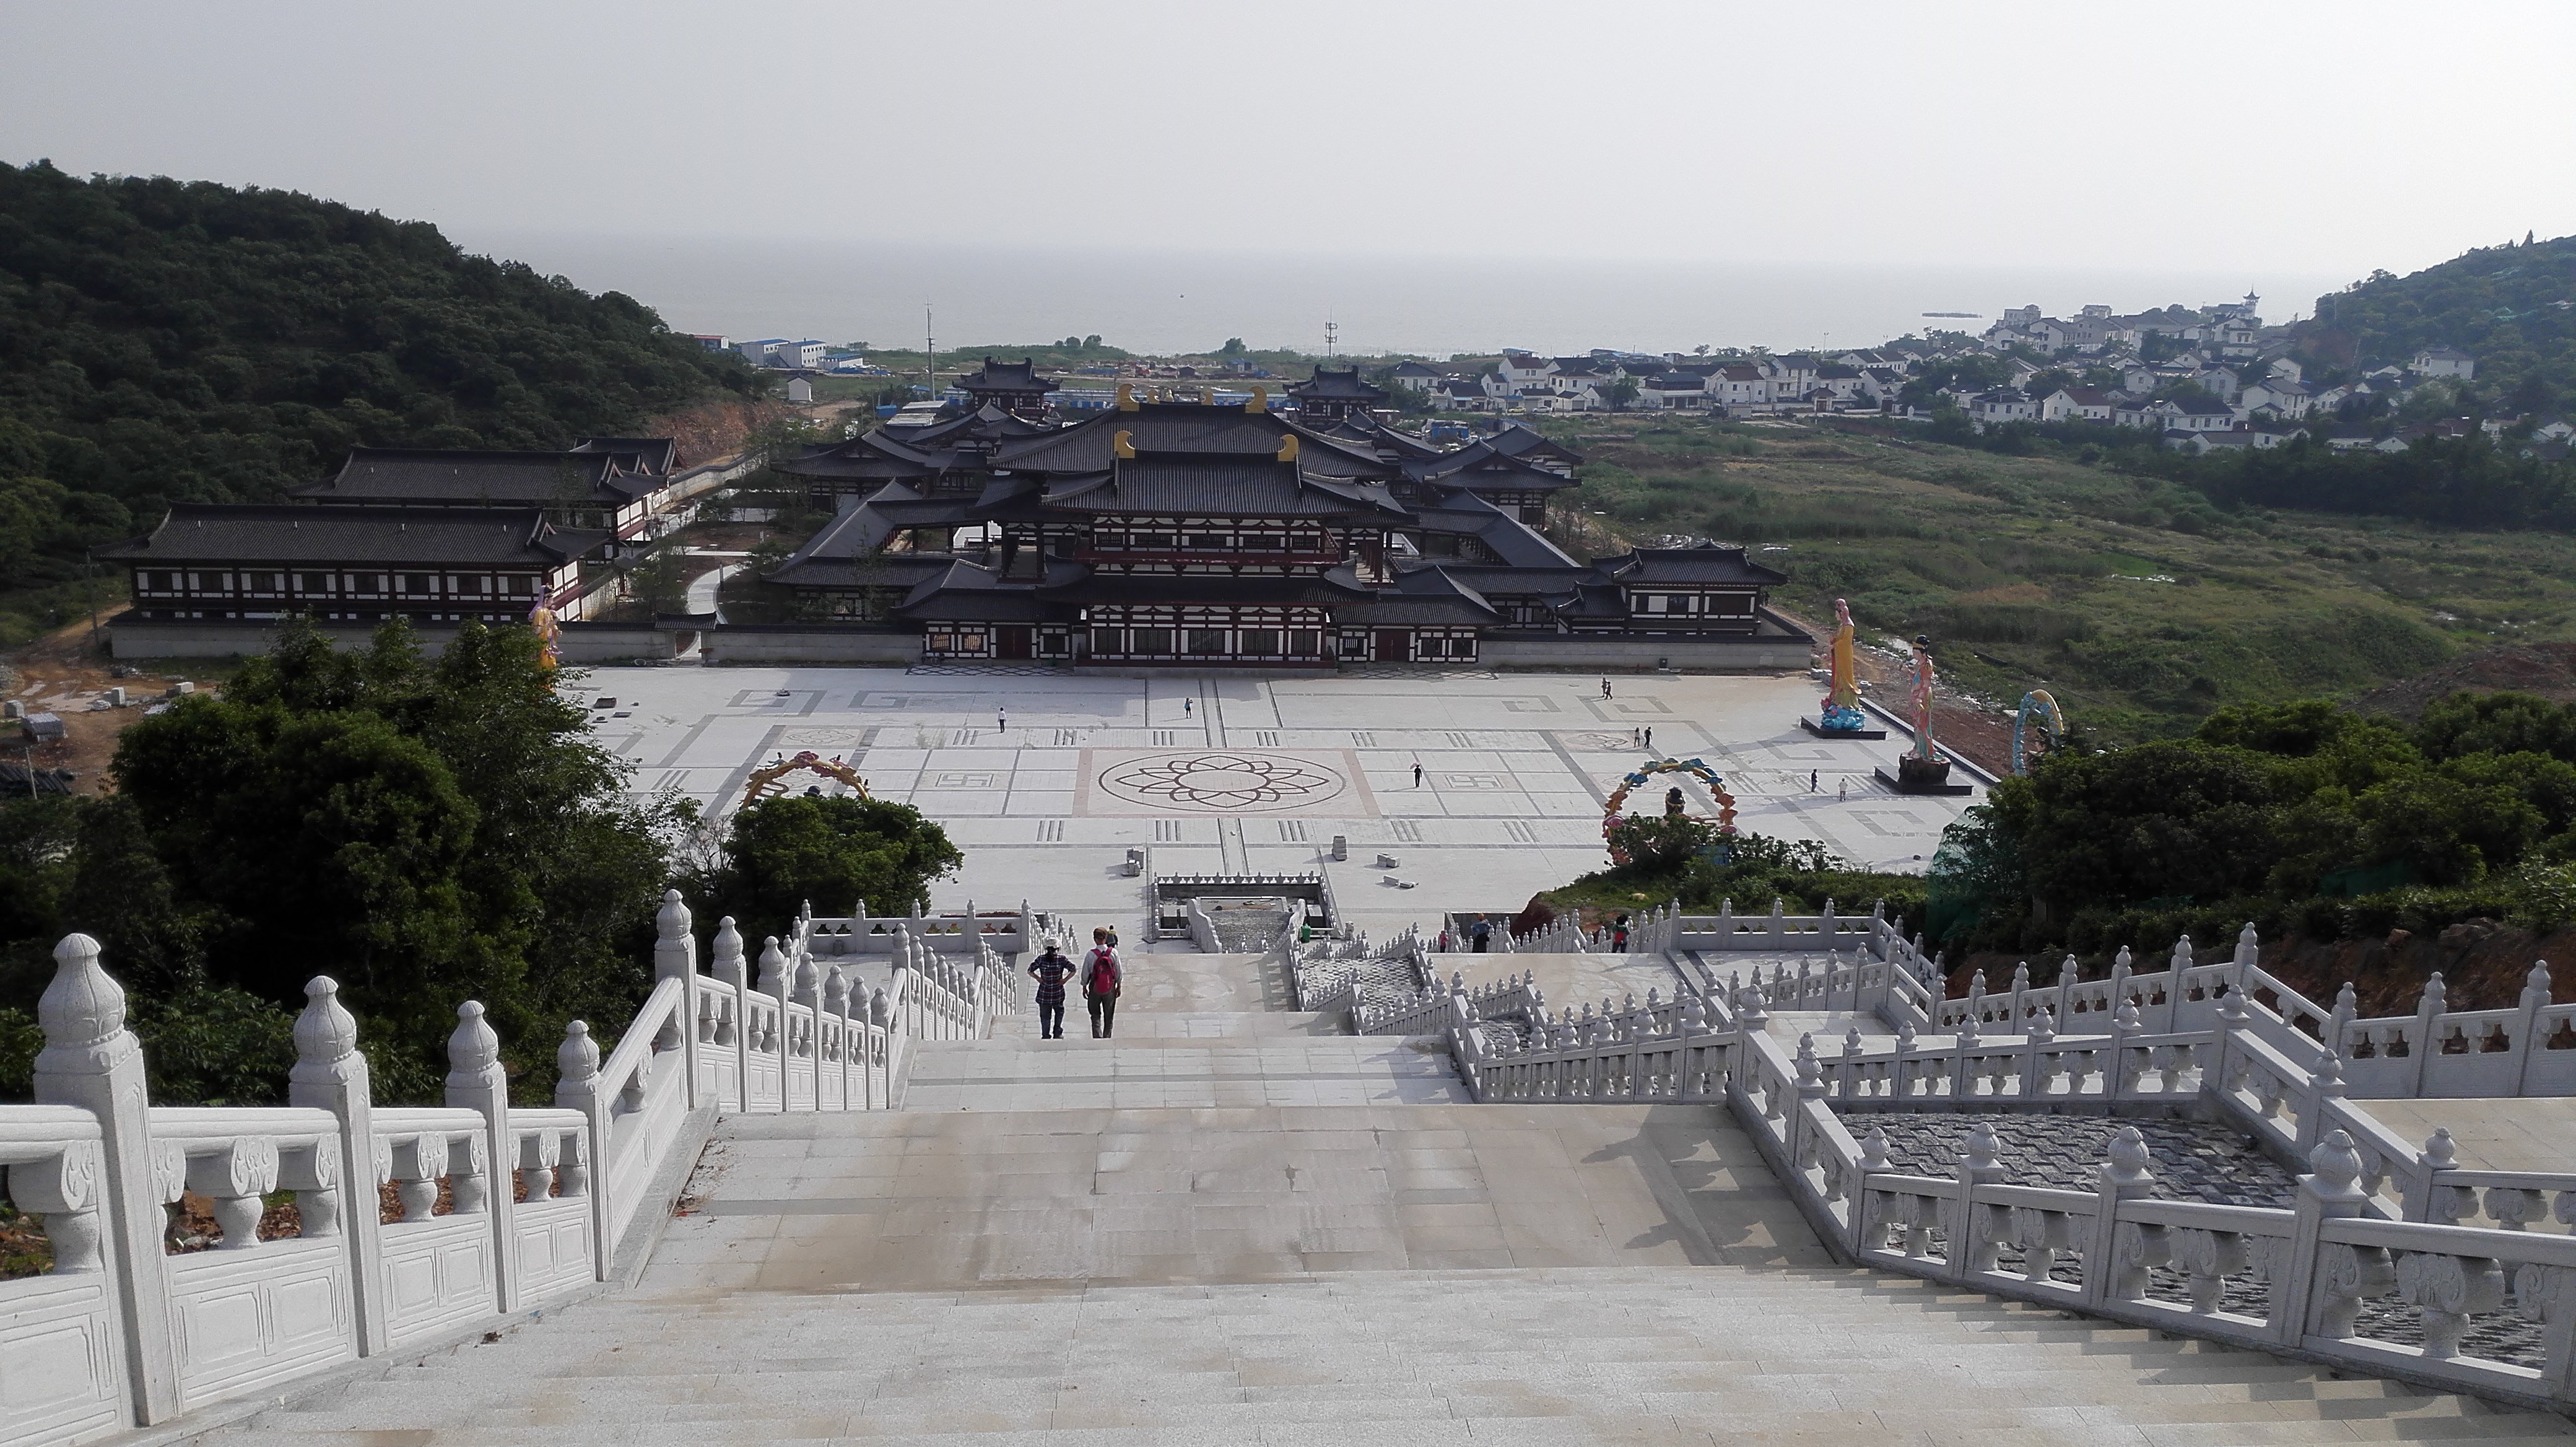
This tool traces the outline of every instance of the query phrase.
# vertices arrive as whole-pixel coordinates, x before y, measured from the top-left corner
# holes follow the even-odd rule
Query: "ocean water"
[[[2313,312],[2314,298],[2353,279],[2288,268],[2256,275],[2077,267],[1926,268],[1739,262],[1628,262],[1615,258],[1456,261],[1316,254],[1105,251],[1077,246],[946,247],[794,237],[748,240],[538,232],[450,233],[467,249],[520,260],[593,291],[620,290],[657,309],[674,330],[752,337],[787,336],[915,349],[923,342],[925,303],[942,352],[1098,333],[1110,344],[1148,353],[1211,350],[1235,336],[1255,347],[1324,351],[1331,322],[1339,352],[1490,353],[1507,346],[1560,355],[1602,346],[1655,353],[1701,346],[1860,347],[1929,327],[1980,330],[2005,307],[2033,303],[2060,314],[2097,301],[2124,312],[2176,302],[2198,306],[2260,292],[2267,320]],[[1924,318],[1925,311],[1973,311],[1977,318]]]

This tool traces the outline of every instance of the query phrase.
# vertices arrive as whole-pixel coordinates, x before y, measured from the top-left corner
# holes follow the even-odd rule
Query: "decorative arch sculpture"
[[[2063,746],[2066,726],[2061,709],[2049,691],[2035,689],[2027,692],[2020,704],[2012,737],[2012,757],[2014,773],[2018,776],[2027,776],[2031,768]]]
[[[1632,861],[1611,841],[1614,829],[1623,817],[1622,810],[1632,790],[1661,774],[1678,773],[1698,778],[1708,789],[1719,811],[1713,822],[1719,835],[1731,838],[1736,832],[1736,801],[1724,787],[1722,776],[1700,759],[1665,759],[1647,762],[1626,775],[1605,802],[1602,833],[1614,864],[1624,865]]]
[[[788,775],[801,770],[808,771],[843,782],[864,800],[871,797],[861,776],[849,765],[836,758],[827,760],[810,750],[801,752],[787,760],[758,769],[751,774],[741,804],[747,805],[760,799],[783,796],[789,790],[783,779]]]

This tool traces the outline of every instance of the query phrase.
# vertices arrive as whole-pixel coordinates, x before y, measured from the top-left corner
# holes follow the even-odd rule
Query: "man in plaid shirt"
[[[1066,1000],[1066,983],[1075,971],[1074,963],[1061,954],[1056,941],[1049,939],[1040,956],[1030,965],[1028,973],[1038,981],[1036,996],[1040,1018],[1042,1038],[1062,1039]]]

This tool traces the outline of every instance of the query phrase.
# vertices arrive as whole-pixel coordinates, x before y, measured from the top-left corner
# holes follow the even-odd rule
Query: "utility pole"
[[[1337,322],[1328,319],[1325,326],[1328,359],[1335,355],[1338,326]]]
[[[925,363],[925,391],[928,399],[935,402],[938,398],[935,380],[935,349],[932,331],[932,305],[925,302]]]

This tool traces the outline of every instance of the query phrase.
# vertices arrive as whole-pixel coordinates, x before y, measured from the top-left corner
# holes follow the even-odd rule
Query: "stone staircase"
[[[1331,1036],[1326,1018],[1281,1012],[1132,1009],[1113,1040],[1038,1041],[1030,1029],[922,1050],[901,1112],[728,1118],[638,1286],[437,1356],[295,1400],[226,1434],[387,1447],[560,1443],[700,1444],[907,1438],[979,1443],[1727,1442],[2228,1444],[2400,1440],[2562,1441],[2566,1421],[1832,1264],[1720,1107],[1463,1104],[1442,1057],[1400,1038]],[[1130,972],[1236,970],[1240,957],[1136,956]]]

